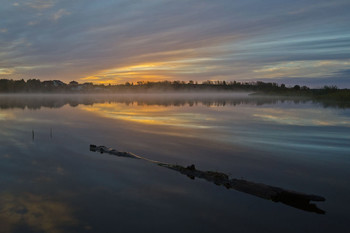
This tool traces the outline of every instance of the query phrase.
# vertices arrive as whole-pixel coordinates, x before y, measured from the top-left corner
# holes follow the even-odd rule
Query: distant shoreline
[[[336,86],[324,86],[323,88],[313,89],[306,86],[302,86],[296,85],[288,87],[284,84],[279,85],[276,83],[267,83],[259,81],[255,82],[217,81],[207,81],[200,83],[190,81],[186,82],[182,81],[141,82],[131,83],[127,82],[124,84],[110,85],[87,83],[80,83],[73,81],[67,84],[59,80],[43,81],[36,79],[22,80],[0,79],[0,94],[18,94],[22,95],[35,94],[62,94],[66,95],[85,94],[163,94],[188,93],[192,94],[217,92],[218,93],[249,93],[254,96],[263,96],[300,97],[312,100],[323,101],[327,101],[350,102],[350,89],[340,89]]]

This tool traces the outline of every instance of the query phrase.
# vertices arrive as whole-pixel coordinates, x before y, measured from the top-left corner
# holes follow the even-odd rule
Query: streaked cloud
[[[331,78],[333,74],[346,80],[346,76],[340,72],[349,68],[350,52],[349,2],[341,0],[332,1],[320,0],[295,1],[291,2],[271,0],[262,2],[256,0],[244,1],[226,0],[215,2],[197,0],[189,1],[147,1],[105,0],[97,1],[33,0],[12,2],[0,0],[1,6],[0,13],[5,20],[0,22],[0,69],[13,69],[12,74],[1,74],[1,78],[39,78],[43,80],[55,79],[112,83],[143,80],[192,80],[201,81],[210,79],[233,80],[248,80],[286,78]],[[323,61],[329,63],[321,65]],[[27,67],[26,71],[20,67]]]
[[[15,71],[12,69],[8,69],[6,68],[2,69],[4,68],[0,68],[0,75],[10,75]]]
[[[56,20],[57,20],[61,18],[66,15],[68,15],[71,13],[69,12],[68,11],[64,9],[61,9],[59,10],[55,13],[54,12],[53,19]]]
[[[24,5],[39,10],[41,10],[53,7],[54,5],[54,1],[52,0],[27,0],[29,1],[25,1]]]
[[[350,66],[350,60],[308,60],[304,61],[296,61],[284,62],[271,65],[265,66],[260,69],[253,71],[258,74],[263,78],[291,77],[317,77],[331,76],[337,71],[345,69]]]

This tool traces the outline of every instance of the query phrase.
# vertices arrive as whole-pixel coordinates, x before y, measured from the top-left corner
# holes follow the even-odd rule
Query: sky
[[[262,1],[254,0],[100,0],[0,0],[0,78],[22,79],[37,78],[44,80],[56,80],[114,84],[127,82],[173,80],[191,80],[200,82],[205,80],[248,81],[262,80],[290,84],[304,84],[309,86],[336,85],[340,87],[350,87],[350,0],[266,0]]]

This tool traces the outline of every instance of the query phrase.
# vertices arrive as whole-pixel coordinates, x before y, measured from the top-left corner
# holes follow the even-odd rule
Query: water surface
[[[348,229],[350,193],[350,145],[350,110],[334,107],[326,107],[321,104],[303,100],[283,100],[267,98],[253,98],[245,95],[209,94],[149,95],[89,96],[82,95],[64,96],[51,95],[33,96],[0,96],[0,185],[0,223],[4,232],[231,232],[343,232]],[[200,179],[192,180],[174,171],[143,161],[90,152],[89,144],[103,145],[123,151],[129,151],[157,161],[185,165],[195,164],[198,169],[224,172],[235,178],[240,178],[296,191],[324,196],[327,201],[316,203],[317,207],[326,211],[325,215],[309,212],[233,190],[229,190]]]

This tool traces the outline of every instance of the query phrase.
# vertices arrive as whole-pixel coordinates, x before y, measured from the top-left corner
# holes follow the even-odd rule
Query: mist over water
[[[0,95],[0,183],[3,188],[0,193],[0,222],[5,232],[136,232],[141,231],[168,232],[230,232],[234,230],[248,232],[296,232],[308,229],[312,232],[343,232],[347,229],[350,195],[350,157],[350,109],[336,107],[326,107],[322,104],[300,99],[287,99],[249,96],[245,93],[235,95],[223,93],[183,94],[63,95]],[[128,151],[154,160],[186,166],[194,163],[198,169],[225,172],[233,178],[240,178],[302,192],[324,196],[327,200],[316,205],[327,213],[319,215],[232,190],[228,190],[199,179],[191,180],[170,170],[141,161],[89,152],[89,144],[103,145],[123,151]]]
[[[123,103],[127,105],[159,105],[168,106],[195,105],[218,106],[246,104],[259,105],[277,103],[281,102],[306,103],[311,101],[302,97],[298,98],[271,96],[255,96],[248,92],[239,92],[235,93],[223,92],[215,92],[195,92],[173,93],[149,93],[137,94],[133,93],[113,94],[6,94],[0,95],[0,108],[17,108],[40,109],[41,107],[58,108],[68,105],[75,107],[79,105],[91,105],[99,103]],[[329,106],[337,107],[337,103],[335,103]],[[322,105],[326,107],[329,105]]]
[[[105,94],[36,94],[0,94],[0,106],[4,106],[8,105],[10,107],[16,104],[19,105],[32,105],[52,107],[59,107],[68,104],[72,105],[77,104],[82,104],[87,105],[97,103],[111,102],[140,103],[154,104],[157,103],[171,104],[177,101],[187,102],[196,101],[200,103],[207,101],[228,100],[240,100],[245,99],[249,100],[253,99],[257,100],[257,98],[249,97],[250,92],[238,92],[234,93],[224,92],[213,92],[198,92],[154,93],[135,93]]]

